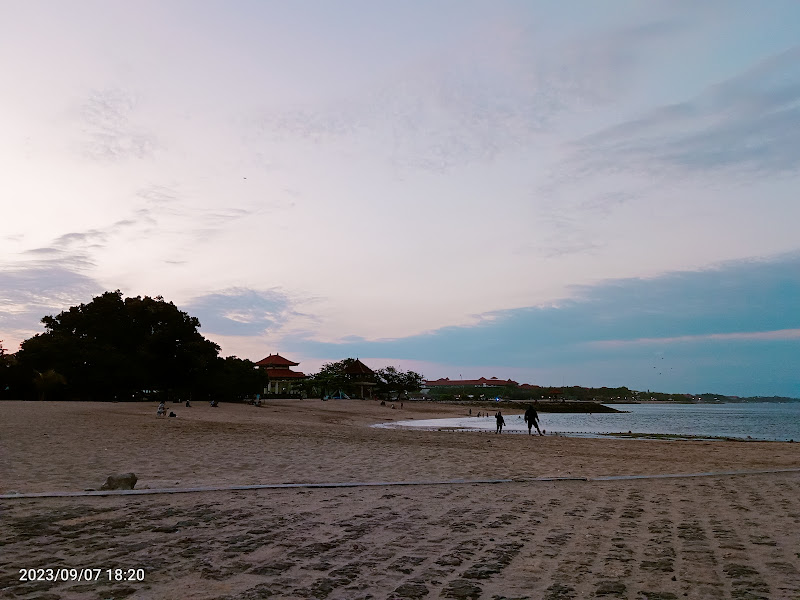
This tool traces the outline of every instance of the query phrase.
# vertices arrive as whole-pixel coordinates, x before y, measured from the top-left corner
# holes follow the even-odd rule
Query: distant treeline
[[[548,400],[559,402],[635,403],[645,401],[655,401],[688,403],[751,402],[800,402],[800,398],[772,396],[738,397],[712,393],[696,394],[664,393],[632,390],[626,387],[610,388],[606,387],[590,388],[577,386],[555,387],[530,386],[526,387],[507,386],[489,387],[447,387],[432,387],[428,393],[432,399],[441,401],[478,400],[499,398],[514,401],[539,400]]]
[[[487,387],[432,387],[428,393],[433,400],[448,401],[467,399],[490,399],[499,398],[514,401],[539,400],[599,402],[635,402],[639,400],[638,392],[632,391],[626,387],[612,388],[586,388],[577,386],[565,387],[541,387],[537,386],[523,387],[509,386]]]
[[[6,353],[0,339],[0,399],[77,400],[135,401],[140,400],[207,400],[240,401],[262,394],[266,397],[319,397],[338,394],[355,397],[363,393],[403,399],[420,390],[423,375],[389,366],[373,371],[353,358],[325,364],[317,374],[298,380],[294,387],[279,394],[264,394],[269,381],[268,372],[246,359],[219,356],[220,347],[199,333],[200,321],[160,297],[126,297],[118,290],[97,296],[90,302],[42,319],[45,331],[23,341],[19,351],[13,354]]]
[[[614,408],[595,402],[561,402],[532,400],[531,402],[509,401],[490,403],[485,400],[462,400],[453,402],[472,408],[472,415],[484,409],[494,412],[498,409],[504,411],[511,409],[516,410],[524,410],[530,405],[534,406],[537,412],[546,413],[612,413],[623,412]]]
[[[732,403],[755,402],[773,402],[777,403],[794,402],[800,402],[800,398],[796,398],[777,396],[753,396],[749,397],[729,396],[714,393],[692,394],[671,394],[652,392],[649,391],[645,392],[637,392],[640,400],[648,400],[672,402],[701,403]]]
[[[800,402],[800,398],[796,398],[779,396],[755,396],[751,397],[724,397],[726,402],[773,402],[777,403],[794,402]]]

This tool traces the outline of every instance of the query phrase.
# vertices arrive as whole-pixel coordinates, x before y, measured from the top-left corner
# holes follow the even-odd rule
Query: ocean
[[[619,404],[609,405],[623,413],[578,414],[572,413],[540,413],[540,426],[548,435],[557,433],[561,435],[595,437],[607,434],[666,434],[705,437],[727,437],[745,439],[780,441],[800,441],[800,402],[785,403],[666,404]],[[421,427],[429,429],[454,428],[491,431],[495,430],[495,417],[472,417],[423,420],[410,420],[382,424],[381,427]],[[504,412],[505,432],[528,432],[520,411]]]

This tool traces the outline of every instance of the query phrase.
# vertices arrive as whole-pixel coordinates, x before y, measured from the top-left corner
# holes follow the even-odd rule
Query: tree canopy
[[[392,394],[396,394],[400,396],[419,391],[422,387],[424,379],[422,375],[412,371],[402,371],[393,366],[389,366],[375,371],[379,381],[377,392],[388,396]]]
[[[118,289],[93,298],[91,302],[42,318],[46,331],[23,341],[17,354],[7,355],[0,342],[0,398],[15,398],[109,400],[129,400],[156,395],[174,399],[208,397],[233,400],[263,392],[268,380],[268,371],[257,369],[252,361],[233,357],[219,358],[219,346],[199,334],[200,321],[160,297],[137,296],[125,298]],[[423,375],[390,367],[372,371],[355,358],[324,364],[317,374],[303,382],[306,393],[324,395],[341,391],[352,396],[366,392],[366,387],[382,395],[405,395],[419,390],[423,382]]]
[[[412,371],[402,371],[392,366],[376,370],[369,374],[355,374],[348,372],[350,367],[356,363],[356,359],[347,358],[340,361],[323,364],[319,372],[310,378],[310,384],[320,396],[340,391],[352,396],[357,395],[359,391],[358,382],[368,381],[375,384],[375,392],[387,396],[393,393],[400,395],[416,392],[422,388],[423,376]]]
[[[21,366],[15,355],[7,353],[0,339],[0,399],[5,399],[20,398],[25,396],[25,392],[31,387],[32,383],[31,379],[32,371]]]
[[[72,307],[54,316],[45,316],[42,320],[46,331],[24,341],[17,356],[19,362],[43,374],[51,371],[63,377],[72,395],[88,399],[105,399],[112,395],[129,398],[147,391],[174,391],[178,393],[192,391],[205,384],[218,356],[219,346],[203,337],[198,331],[201,322],[160,297],[124,297],[118,290],[95,297],[90,303]]]
[[[356,362],[352,357],[338,361],[323,364],[318,373],[311,377],[309,382],[314,390],[321,396],[341,391],[349,395],[354,395],[358,389],[353,382],[353,376],[347,372],[349,366]]]

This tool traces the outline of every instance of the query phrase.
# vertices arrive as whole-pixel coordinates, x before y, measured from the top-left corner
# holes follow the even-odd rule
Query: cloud
[[[37,332],[31,327],[40,321],[44,316],[58,313],[74,305],[90,301],[92,297],[102,292],[102,288],[98,282],[92,278],[76,271],[69,262],[62,263],[57,260],[43,261],[24,267],[0,269],[0,328],[3,332],[6,348],[16,350],[10,346]]]
[[[474,326],[449,327],[405,338],[369,340],[349,337],[337,343],[321,343],[308,338],[285,336],[279,347],[311,364],[316,359],[336,359],[347,356],[384,357],[395,363],[414,360],[428,376],[509,376],[519,381],[547,385],[628,386],[634,389],[700,393],[710,391],[735,395],[773,395],[800,396],[800,374],[796,368],[800,347],[800,255],[794,254],[763,260],[739,261],[700,271],[670,273],[650,279],[631,278],[574,288],[574,297],[546,306],[533,306],[478,315]]]
[[[796,329],[787,329],[768,331],[704,334],[700,335],[689,335],[672,337],[650,338],[641,338],[629,340],[610,340],[587,343],[595,348],[618,348],[632,345],[639,346],[662,345],[669,344],[714,341],[724,342],[729,341],[768,341],[800,339],[800,328]]]
[[[136,111],[140,103],[136,95],[125,90],[113,88],[93,91],[79,108],[79,119],[85,138],[83,145],[84,153],[92,159],[111,162],[132,159],[143,159],[152,156],[158,144],[155,136],[135,124]]]
[[[73,232],[61,235],[54,241],[54,245],[59,248],[82,247],[88,246],[97,247],[103,246],[107,240],[108,236],[108,232],[95,229],[91,229],[83,232]],[[114,227],[121,226],[116,224]]]
[[[322,343],[309,340],[294,340],[293,350],[312,356],[358,355],[363,356],[390,356],[458,365],[503,365],[511,367],[555,365],[607,356],[612,351],[626,352],[645,339],[655,345],[661,338],[666,345],[677,341],[708,342],[747,342],[765,338],[777,341],[798,338],[772,333],[762,333],[760,337],[752,332],[779,332],[800,329],[800,314],[797,309],[800,292],[800,254],[771,259],[736,262],[701,271],[671,273],[651,279],[635,278],[609,281],[598,285],[576,287],[572,298],[550,305],[499,311],[481,315],[477,325],[466,327],[450,327],[411,337],[385,340],[344,340],[339,343]]]
[[[655,173],[679,169],[692,172],[733,169],[770,174],[794,173],[800,163],[800,46],[796,46],[762,61],[736,76],[707,88],[700,95],[680,103],[661,106],[638,118],[618,124],[577,141],[578,151],[568,170],[573,174],[587,175],[598,172],[633,170]]]
[[[627,85],[643,51],[683,28],[677,20],[662,20],[595,32],[553,42],[542,42],[547,36],[530,24],[527,16],[519,22],[490,22],[471,34],[451,39],[448,46],[411,59],[388,73],[382,81],[364,81],[340,101],[309,103],[304,106],[262,108],[245,121],[249,139],[263,153],[263,143],[292,141],[319,146],[358,141],[372,153],[381,153],[398,170],[445,172],[457,166],[479,162],[489,162],[506,153],[526,150],[541,144],[559,116],[571,111],[611,103]]]
[[[142,223],[147,223],[151,221],[150,216],[147,212],[137,214],[138,220],[126,219],[120,220],[103,229],[93,228],[87,230],[64,233],[53,240],[50,246],[28,249],[21,253],[26,257],[42,257],[47,261],[58,261],[76,271],[94,266],[94,262],[90,255],[90,251],[104,248],[113,236],[121,231]],[[35,262],[27,261],[27,266],[36,266]]]
[[[38,256],[40,255],[45,256],[50,255],[57,254],[61,252],[61,248],[51,247],[38,247],[40,248],[35,248],[24,251],[24,254],[30,254],[28,255]]]
[[[180,199],[180,193],[173,187],[165,185],[160,185],[152,184],[139,189],[136,193],[137,196],[145,199],[149,204],[160,205],[173,203]]]
[[[263,290],[256,290],[244,288],[232,288],[220,292],[200,296],[187,303],[185,310],[200,320],[203,331],[221,335],[244,336],[258,336],[270,331],[280,329],[295,312],[293,308],[294,302],[284,293],[277,289]]]
[[[237,221],[253,216],[265,206],[272,208],[276,205],[263,203],[247,207],[226,205],[205,207],[199,205],[200,198],[195,198],[177,185],[151,184],[138,189],[135,193],[136,197],[144,200],[144,206],[137,209],[134,213],[134,217],[118,221],[115,225],[119,226],[139,223],[151,226],[142,233],[149,233],[157,226],[168,229],[176,229],[196,241],[200,240],[204,242]]]

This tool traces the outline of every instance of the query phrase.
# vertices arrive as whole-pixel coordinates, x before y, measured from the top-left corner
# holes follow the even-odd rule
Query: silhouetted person
[[[497,425],[496,434],[500,434],[502,430],[502,428],[505,424],[505,422],[501,413],[502,412],[498,410],[495,417],[496,419],[496,427]]]
[[[543,435],[539,427],[539,420],[538,413],[532,405],[529,405],[525,413],[524,418],[528,426],[529,434],[531,436],[531,430],[534,426],[541,437]]]

